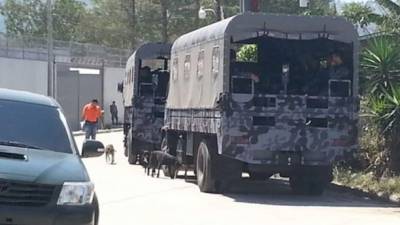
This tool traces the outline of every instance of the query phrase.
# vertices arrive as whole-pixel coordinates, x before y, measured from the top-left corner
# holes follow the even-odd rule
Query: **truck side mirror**
[[[82,158],[86,158],[99,157],[103,155],[105,151],[105,147],[104,147],[103,143],[95,140],[85,140],[82,146]]]

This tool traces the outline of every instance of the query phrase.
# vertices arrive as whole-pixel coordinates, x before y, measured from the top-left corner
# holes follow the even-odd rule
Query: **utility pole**
[[[55,97],[55,80],[53,68],[54,57],[53,48],[53,26],[52,5],[52,0],[47,0],[47,37],[48,57],[48,96],[53,97]]]

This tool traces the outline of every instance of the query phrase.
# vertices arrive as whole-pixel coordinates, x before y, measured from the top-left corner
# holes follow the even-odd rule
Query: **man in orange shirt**
[[[84,106],[82,112],[82,120],[84,121],[84,125],[83,128],[86,134],[86,139],[90,139],[90,138],[94,140],[96,139],[97,128],[99,120],[102,116],[102,112],[101,108],[98,104],[98,100],[97,99],[93,99],[92,101]]]

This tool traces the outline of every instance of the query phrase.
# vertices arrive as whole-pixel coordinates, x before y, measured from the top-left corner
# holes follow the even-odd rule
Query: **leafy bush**
[[[243,45],[239,50],[237,54],[237,59],[238,61],[249,62],[257,62],[257,53],[258,55],[257,45],[251,44],[247,45]]]
[[[391,195],[400,195],[400,177],[393,177],[383,178],[377,179],[372,172],[368,173],[355,172],[353,171],[336,168],[334,170],[335,182],[340,184],[370,192],[383,196],[389,197]]]

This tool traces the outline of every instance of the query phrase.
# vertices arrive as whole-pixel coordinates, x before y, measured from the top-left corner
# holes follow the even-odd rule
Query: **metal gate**
[[[80,130],[81,111],[84,105],[91,101],[93,99],[97,99],[100,105],[103,106],[103,72],[102,68],[88,68],[91,69],[95,69],[100,71],[99,75],[95,74],[83,74],[76,71],[71,71],[70,69],[76,67],[70,64],[57,64],[56,67],[57,86],[56,91],[57,92],[56,97],[57,101],[59,102],[63,109],[68,122],[69,126],[72,131],[76,131]]]

